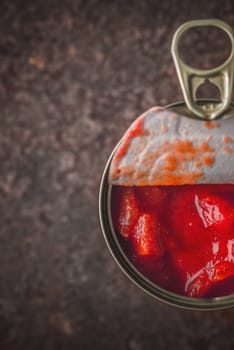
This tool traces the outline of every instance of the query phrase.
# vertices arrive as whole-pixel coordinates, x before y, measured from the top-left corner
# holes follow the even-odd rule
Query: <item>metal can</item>
[[[99,213],[101,225],[105,240],[110,251],[114,259],[126,275],[139,287],[144,291],[153,297],[168,304],[187,309],[198,310],[215,310],[229,308],[234,306],[234,294],[227,296],[211,298],[194,298],[176,294],[160,287],[148,279],[133,265],[124,252],[119,241],[113,226],[111,210],[111,203],[112,187],[108,181],[111,162],[115,153],[121,142],[121,140],[112,153],[106,165],[101,181],[99,197]],[[191,98],[195,95],[193,91],[188,91],[191,87],[186,87],[183,91],[185,95],[185,102],[179,102],[171,104],[167,108],[187,114],[190,118],[194,114],[199,118],[205,117],[202,113],[203,106],[210,106],[207,110],[206,120],[216,119],[228,114],[233,114],[234,106],[230,102],[230,94],[228,95],[227,91],[230,92],[230,86],[232,86],[232,77],[229,83],[229,91],[221,87],[219,91],[223,92],[225,101],[221,105],[219,101],[208,100],[196,101],[196,107]],[[175,33],[180,35],[182,31],[195,25],[217,25],[217,21],[200,21],[194,24],[194,21],[187,23]],[[217,72],[210,72],[204,76],[217,76]],[[180,80],[181,85],[185,86],[183,81],[183,73]],[[218,22],[218,26],[223,28],[223,23]],[[222,70],[228,68],[225,66],[221,66]],[[230,30],[225,25],[225,29]],[[176,45],[174,40],[174,47]],[[192,106],[194,108],[187,108]],[[232,58],[233,60],[233,51]]]

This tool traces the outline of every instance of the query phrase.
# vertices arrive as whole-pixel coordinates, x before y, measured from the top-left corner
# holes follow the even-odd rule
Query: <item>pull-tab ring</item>
[[[231,102],[232,96],[233,79],[234,69],[234,34],[233,30],[229,25],[222,21],[214,19],[209,19],[205,20],[195,20],[187,22],[178,28],[173,37],[171,49],[173,58],[187,108],[195,115],[201,119],[212,120],[219,118],[228,108]],[[231,51],[230,55],[225,62],[215,68],[207,70],[203,70],[192,68],[183,62],[179,54],[178,45],[182,35],[190,28],[200,27],[202,26],[213,26],[221,29],[227,33],[231,42]],[[207,80],[217,86],[220,92],[220,103],[214,104],[215,103],[197,104],[196,101],[196,92],[199,86],[205,82]]]

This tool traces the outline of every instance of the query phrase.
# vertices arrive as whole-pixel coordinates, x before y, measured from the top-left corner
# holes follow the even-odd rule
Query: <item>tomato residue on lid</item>
[[[224,142],[227,143],[233,143],[233,139],[232,138],[228,136],[224,136],[223,139]]]
[[[233,152],[233,150],[229,147],[223,147],[223,150],[228,154],[232,154]]]
[[[131,164],[119,164],[120,169],[118,169],[112,173],[117,177],[120,173],[126,177],[130,177],[133,184],[142,186],[147,185],[175,185],[187,183],[195,184],[199,178],[203,178],[202,166],[211,167],[215,160],[215,150],[209,146],[209,142],[202,142],[199,144],[195,144],[191,141],[187,139],[182,140],[178,138],[174,138],[169,141],[165,141],[156,146],[151,153],[148,149],[147,155],[142,157],[140,167],[138,161],[139,148],[136,152],[131,160]],[[118,154],[117,159],[120,159],[122,155],[122,148]],[[124,185],[130,185],[129,180],[125,179]],[[151,175],[151,171],[157,166],[157,171]],[[126,145],[124,145],[124,152],[125,150]]]
[[[233,140],[230,133],[231,127],[227,129],[223,128],[223,124],[211,121],[201,122],[179,119],[177,115],[165,110],[156,108],[141,116],[136,120],[125,134],[120,144],[113,157],[110,169],[109,180],[111,184],[120,184],[126,186],[133,185],[137,186],[154,185],[175,185],[203,183],[207,180],[216,183],[218,176],[221,183],[230,181],[230,172],[225,170],[225,162],[231,164],[232,160],[233,146]],[[222,179],[220,169],[224,169],[222,173],[226,176]],[[204,130],[204,126],[209,129],[211,130]],[[216,176],[216,168],[219,170]]]
[[[116,167],[121,158],[123,158],[125,155],[133,138],[139,136],[148,135],[148,133],[144,128],[144,115],[142,115],[133,123],[124,136],[121,143],[118,148],[118,150],[112,162],[113,162],[113,166]],[[119,168],[118,169],[118,173],[120,173],[121,172]],[[114,174],[111,175],[114,176]]]
[[[210,129],[213,128],[220,128],[221,125],[219,123],[211,121],[207,121],[204,123],[205,127]]]
[[[215,160],[213,156],[207,156],[203,158],[203,164],[210,167],[212,166]]]

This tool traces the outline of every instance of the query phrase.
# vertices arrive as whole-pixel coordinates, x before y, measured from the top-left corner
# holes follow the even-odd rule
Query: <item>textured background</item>
[[[139,1],[56,0],[2,1],[0,6],[0,252],[0,350],[22,350],[125,349],[134,350],[149,349],[228,350],[234,348],[233,310],[203,313],[179,310],[156,301],[142,292],[129,281],[113,261],[104,242],[99,224],[97,209],[99,181],[107,158],[124,131],[138,114],[156,104],[164,104],[182,99],[170,53],[170,45],[173,32],[181,24],[189,19],[218,17],[234,26],[234,6],[232,1],[156,1],[151,0]],[[213,51],[205,53],[206,38],[193,34],[184,44],[185,51],[194,64],[205,67],[220,61],[226,53],[226,44],[221,35],[209,33],[208,41]],[[215,47],[219,52],[214,55]]]

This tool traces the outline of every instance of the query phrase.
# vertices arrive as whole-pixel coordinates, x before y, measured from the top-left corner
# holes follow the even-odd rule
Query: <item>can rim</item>
[[[107,162],[101,179],[99,195],[99,216],[102,232],[107,245],[112,256],[118,265],[128,278],[143,291],[149,295],[160,301],[173,306],[186,309],[205,311],[226,309],[234,306],[234,294],[227,296],[211,298],[195,298],[183,296],[169,291],[156,285],[156,284],[147,279],[144,275],[140,273],[130,261],[121,247],[113,227],[112,223],[110,206],[111,192],[111,187],[108,182],[110,165],[113,157],[121,141],[121,139],[112,152]],[[166,108],[172,108],[176,106],[181,106],[185,105],[183,101],[181,101],[166,106]],[[217,100],[213,100],[212,102],[217,102]]]

